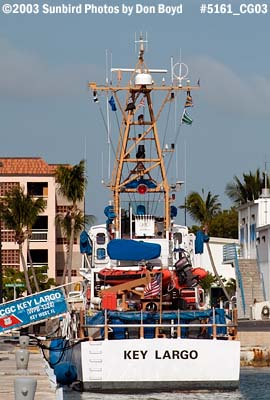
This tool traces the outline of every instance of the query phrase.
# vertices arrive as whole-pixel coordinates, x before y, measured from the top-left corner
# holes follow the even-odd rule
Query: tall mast
[[[158,194],[163,198],[164,208],[164,237],[168,237],[171,225],[170,208],[171,204],[170,189],[164,163],[164,152],[161,146],[157,127],[157,123],[166,103],[174,98],[174,92],[181,91],[191,92],[191,90],[200,88],[190,86],[189,81],[187,86],[183,85],[181,80],[168,86],[164,84],[160,86],[155,84],[151,74],[165,74],[168,70],[160,69],[149,69],[144,60],[145,42],[141,36],[138,41],[139,47],[138,61],[134,68],[112,68],[112,72],[116,72],[118,77],[118,83],[115,87],[111,83],[107,86],[99,86],[94,82],[89,82],[89,88],[94,92],[102,91],[113,96],[122,115],[122,122],[119,131],[118,146],[117,146],[115,163],[110,184],[110,188],[113,194],[113,200],[114,212],[116,216],[114,222],[114,228],[116,237],[120,237],[121,233],[120,231],[121,219],[120,211],[121,203],[120,196],[125,193],[133,194],[142,193],[139,182],[152,182],[144,188],[147,192],[147,195],[153,195]],[[160,105],[155,115],[151,95],[155,92],[161,92],[163,97]],[[125,71],[131,74],[127,85],[120,86],[122,79],[119,79]],[[132,136],[132,128],[137,125],[141,125],[143,129],[142,133],[137,137]],[[149,142],[151,144],[154,151],[154,156],[143,151]],[[140,102],[144,100],[144,108],[146,112],[142,115],[140,109]],[[124,99],[120,100],[123,92],[127,93]],[[154,172],[158,179],[154,180],[151,177]],[[130,171],[126,176],[124,170]]]

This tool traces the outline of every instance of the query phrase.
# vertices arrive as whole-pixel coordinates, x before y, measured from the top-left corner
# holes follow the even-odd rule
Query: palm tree
[[[60,214],[60,213],[56,216],[56,220],[68,241],[67,248],[67,256],[65,262],[61,285],[62,284],[64,284],[67,271],[67,262],[69,258],[69,256],[73,246],[70,248],[71,226],[71,214],[69,211],[65,214]],[[84,229],[85,225],[85,217],[81,211],[77,210],[75,214],[74,235],[74,237],[81,231]]]
[[[188,213],[195,221],[200,223],[205,233],[208,234],[211,222],[216,215],[221,212],[221,204],[218,200],[219,195],[212,195],[210,191],[208,193],[204,201],[203,197],[197,192],[192,191],[188,196],[184,205],[179,207],[186,209]],[[228,294],[220,276],[219,275],[213,260],[212,254],[209,243],[207,241],[206,244],[210,260],[215,276],[221,287],[222,287],[226,297],[229,299]]]
[[[268,178],[265,183],[265,173],[261,174],[260,169],[257,169],[255,173],[250,172],[246,175],[244,172],[242,181],[236,176],[234,176],[233,181],[227,184],[225,190],[226,195],[233,201],[236,205],[243,204],[249,201],[253,201],[259,198],[261,194],[262,188],[268,185]]]
[[[206,233],[208,233],[209,227],[212,220],[214,216],[218,214],[221,210],[221,204],[218,200],[219,195],[212,195],[210,191],[208,193],[205,200],[198,192],[192,191],[187,197],[184,205],[179,208],[186,209],[188,213],[194,221],[200,223],[204,229]]]
[[[72,267],[73,247],[75,234],[75,230],[76,216],[79,210],[77,203],[83,200],[84,198],[86,184],[85,169],[85,163],[83,159],[77,165],[71,166],[66,166],[60,165],[57,169],[55,173],[55,177],[56,181],[59,185],[58,190],[71,204],[69,208],[68,215],[70,222],[69,250],[67,258],[68,283],[72,282],[71,281],[71,271]]]
[[[29,294],[32,294],[32,291],[28,274],[26,262],[23,253],[23,244],[27,239],[27,249],[30,255],[29,246],[29,239],[31,238],[32,228],[37,219],[38,215],[45,209],[46,205],[42,198],[34,199],[29,194],[25,194],[22,187],[16,187],[9,191],[1,201],[0,208],[1,217],[7,228],[15,231],[15,240],[19,247],[19,251],[25,277],[26,287]],[[35,284],[36,290],[39,291],[39,288],[32,262],[30,266]]]

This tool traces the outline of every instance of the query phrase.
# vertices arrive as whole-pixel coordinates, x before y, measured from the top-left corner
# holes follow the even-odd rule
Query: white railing
[[[48,239],[48,230],[46,229],[42,230],[33,230],[32,233],[30,241],[33,242],[47,241]]]

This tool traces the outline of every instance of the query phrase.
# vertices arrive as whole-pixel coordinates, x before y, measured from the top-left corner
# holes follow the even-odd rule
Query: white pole
[[[107,102],[106,106],[107,122],[107,134],[108,152],[108,179],[110,179],[110,165],[111,161],[110,146],[110,124],[109,109],[109,105],[108,100],[109,102],[109,95],[107,91]],[[106,82],[107,86],[109,84],[108,69],[108,52],[106,49]]]
[[[130,227],[130,239],[132,239],[132,207],[130,204],[129,213]]]

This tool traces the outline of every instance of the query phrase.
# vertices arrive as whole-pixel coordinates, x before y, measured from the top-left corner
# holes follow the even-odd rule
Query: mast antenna
[[[266,155],[265,158],[265,164],[264,179],[264,188],[267,189],[267,166]]]
[[[148,50],[147,43],[148,45],[147,32],[145,35],[145,39],[143,39],[143,35],[141,31],[138,41],[137,39],[136,32],[135,35],[135,52],[137,52],[137,44],[139,47],[139,56],[138,56],[141,61],[143,61],[144,57],[143,59],[144,52]],[[145,48],[144,45],[144,44],[146,44]]]

